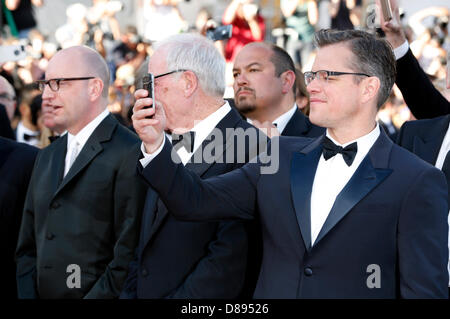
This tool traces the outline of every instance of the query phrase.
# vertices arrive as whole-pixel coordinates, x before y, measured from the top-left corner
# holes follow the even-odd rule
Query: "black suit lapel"
[[[110,140],[115,129],[118,123],[110,113],[100,124],[94,131],[80,152],[72,166],[69,170],[67,174],[63,179],[61,184],[56,191],[55,195],[58,193],[78,174],[103,150],[101,143]],[[67,144],[67,137],[63,140],[66,140],[66,146]]]
[[[297,108],[297,109],[289,121],[284,129],[281,134],[283,136],[307,136],[307,134],[310,129],[310,124],[305,115]]]
[[[300,152],[293,154],[291,165],[291,190],[293,202],[297,220],[303,239],[305,246],[308,251],[311,247],[311,211],[310,207],[311,199],[311,192],[317,167],[322,151],[322,136],[310,144]]]
[[[203,176],[206,172],[216,161],[212,159],[205,160],[203,157],[205,148],[208,156],[208,151],[207,147],[212,148],[219,151],[215,154],[215,158],[221,158],[226,149],[226,146],[233,143],[226,143],[232,134],[231,129],[227,132],[226,128],[233,128],[241,119],[235,110],[231,109],[231,111],[220,121],[216,127],[221,132],[221,136],[214,136],[214,129],[202,143],[201,147],[198,148],[185,167],[194,172],[199,176]],[[168,211],[159,197],[155,206],[153,211],[156,215],[150,228],[146,236],[145,246],[162,224],[168,215]],[[220,137],[226,137],[222,140],[219,140]],[[148,214],[148,210],[144,211]]]
[[[325,236],[329,233],[332,228],[351,211],[353,207],[365,197],[386,178],[392,173],[392,169],[388,169],[388,158],[393,144],[382,129],[380,135],[372,148],[366,156],[348,183],[338,195],[330,212],[315,241],[315,245]]]

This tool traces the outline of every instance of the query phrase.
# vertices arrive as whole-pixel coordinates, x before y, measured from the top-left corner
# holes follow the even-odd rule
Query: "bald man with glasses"
[[[46,73],[46,79],[38,82],[46,110],[51,116],[54,126],[68,132],[41,151],[37,157],[26,199],[16,255],[18,294],[20,298],[116,298],[122,289],[127,273],[126,269],[133,256],[138,237],[140,216],[145,198],[145,186],[135,174],[135,164],[140,155],[137,135],[120,125],[107,110],[109,75],[106,63],[98,53],[90,48],[78,46],[59,51],[50,61]]]

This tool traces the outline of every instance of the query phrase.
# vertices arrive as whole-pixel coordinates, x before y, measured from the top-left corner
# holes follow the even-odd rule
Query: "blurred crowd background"
[[[83,0],[1,0],[0,74],[12,84],[15,92],[0,95],[0,103],[5,104],[14,100],[17,106],[11,125],[18,135],[17,140],[41,147],[48,145],[48,136],[53,134],[40,122],[41,108],[40,93],[35,84],[36,80],[43,79],[48,61],[58,49],[83,44],[94,48],[101,53],[110,67],[111,79],[109,109],[124,125],[130,125],[131,109],[134,103],[133,91],[141,87],[140,79],[147,71],[146,63],[152,52],[152,43],[173,34],[184,32],[197,32],[205,34],[207,30],[230,24],[234,25],[231,39],[216,41],[217,46],[228,62],[226,98],[233,98],[231,67],[236,52],[247,43],[254,41],[266,41],[274,43],[287,50],[301,72],[310,70],[314,55],[312,41],[314,31],[323,28],[347,29],[351,28],[362,29],[378,32],[374,0],[143,0]],[[449,0],[435,1],[400,0],[402,22],[407,34],[412,51],[437,88],[450,100],[449,90],[445,90],[445,80],[447,56],[446,52],[450,52],[449,22]],[[379,113],[379,119],[393,135],[405,121],[413,118],[398,89],[394,88],[391,96]],[[18,60],[5,49],[12,45],[23,46],[24,51]]]

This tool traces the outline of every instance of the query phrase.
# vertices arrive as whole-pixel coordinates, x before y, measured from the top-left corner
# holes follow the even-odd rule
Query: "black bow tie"
[[[51,141],[49,142],[52,143],[60,137],[59,135],[54,135],[56,136],[50,136],[47,138]]]
[[[181,134],[172,134],[172,144],[175,150],[177,150],[183,147],[190,153],[192,153],[194,148],[194,146],[195,132],[191,131]]]
[[[353,162],[357,152],[357,142],[355,142],[345,147],[344,148],[333,143],[329,138],[325,136],[323,140],[323,155],[325,159],[326,160],[327,160],[334,156],[338,153],[342,154],[344,160],[348,166],[351,166]]]
[[[23,134],[23,138],[25,141],[29,141],[33,139],[37,139],[39,137],[36,135],[30,135],[25,133]]]

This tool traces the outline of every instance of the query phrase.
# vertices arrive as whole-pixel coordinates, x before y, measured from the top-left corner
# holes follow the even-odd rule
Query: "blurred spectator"
[[[122,10],[123,5],[122,5],[121,1],[99,0],[93,0],[93,6],[88,9],[86,13],[86,17],[89,24],[89,29],[95,32],[98,28],[109,40],[120,40],[120,30],[119,23],[115,16],[116,13]]]
[[[352,29],[360,25],[361,15],[361,10],[362,0],[331,0],[329,6],[329,11],[331,18],[331,28],[341,30]]]
[[[302,70],[296,68],[295,72],[296,76],[296,95],[295,93],[296,99],[296,103],[298,107],[304,115],[308,116],[309,114],[310,108],[309,97],[309,93],[307,90],[304,78],[304,74],[300,71]]]
[[[5,21],[9,24],[11,34],[22,39],[26,39],[29,33],[32,29],[36,28],[37,24],[34,14],[33,6],[42,6],[44,0],[5,0],[4,2],[7,9],[11,13],[10,17],[6,11],[2,20]]]
[[[232,62],[241,48],[250,42],[263,41],[265,36],[265,22],[263,17],[259,14],[259,10],[256,4],[254,4],[252,0],[232,0],[226,9],[223,16],[222,21],[224,25],[231,24],[233,27],[232,36],[228,41],[225,48],[225,57],[227,62]]]
[[[318,20],[318,8],[315,0],[281,0],[281,9],[286,21],[287,30],[289,31],[287,44],[286,45],[286,49],[295,62],[295,64],[301,68],[307,61],[313,49],[314,26]]]
[[[55,37],[61,48],[66,48],[71,46],[80,45],[84,44],[87,40],[88,24],[86,19],[87,9],[83,4],[79,3],[75,3],[67,7],[66,11],[67,21],[64,25],[58,28],[55,33]]]
[[[145,26],[144,37],[152,42],[161,40],[171,35],[177,34],[183,31],[187,30],[187,24],[183,18],[177,6],[177,0],[144,0],[143,13],[145,21]]]
[[[38,126],[38,117],[41,112],[42,97],[37,89],[33,85],[29,85],[24,87],[22,91],[21,97],[21,101],[19,105],[20,120],[18,123],[16,130],[16,141],[24,143],[34,146],[38,146],[40,138],[40,132]]]
[[[15,91],[12,85],[2,76],[0,76],[0,102],[5,108],[9,121],[12,121],[16,107],[16,96]]]
[[[396,116],[397,107],[401,105],[401,101],[397,98],[393,91],[392,91],[388,99],[385,103],[380,109],[377,114],[377,120],[380,125],[391,139],[394,143],[397,139],[398,132],[398,128],[393,122],[393,117]]]
[[[409,23],[417,37],[411,44],[410,46],[413,53],[426,73],[435,78],[441,79],[445,78],[446,50],[450,49],[450,40],[447,29],[450,12],[448,8],[442,7],[430,7],[421,10],[411,16]],[[432,18],[432,25],[427,28],[424,20],[428,18]]]

